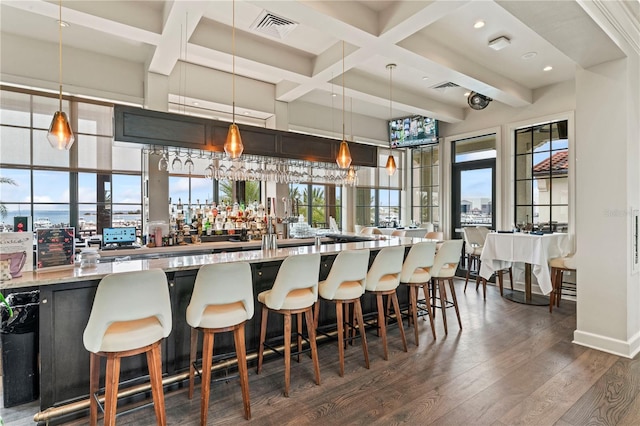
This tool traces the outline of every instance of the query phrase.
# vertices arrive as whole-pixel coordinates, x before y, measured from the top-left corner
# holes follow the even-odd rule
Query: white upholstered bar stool
[[[96,394],[99,388],[100,366],[100,357],[106,357],[104,425],[115,425],[120,367],[121,358],[146,353],[157,425],[166,425],[166,417],[162,381],[161,340],[170,334],[172,327],[172,316],[166,274],[158,268],[145,271],[130,272],[107,275],[99,283],[88,322],[83,334],[83,344],[90,353],[90,425],[96,425],[98,413]]]
[[[338,335],[338,345],[340,365],[340,377],[344,376],[344,344],[351,334],[350,332],[356,325],[346,322],[343,313],[343,307],[349,312],[348,306],[352,305],[361,339],[366,368],[369,369],[369,361],[367,343],[360,298],[364,293],[370,252],[369,248],[359,250],[348,250],[342,251],[336,256],[326,280],[319,283],[318,290],[320,297],[325,300],[335,303],[336,309],[336,319]],[[315,306],[315,322],[316,328],[318,323],[320,301]]]
[[[476,289],[478,286],[479,280],[480,258],[483,248],[484,238],[483,240],[481,232],[478,228],[471,226],[462,227],[463,232],[464,246],[466,258],[466,274],[464,291],[466,292],[468,281],[473,267],[473,271],[476,275]]]
[[[413,322],[416,347],[419,345],[419,336],[417,319],[418,317],[418,297],[419,289],[422,288],[425,296],[425,306],[429,319],[433,337],[436,340],[436,335],[428,285],[431,278],[429,270],[434,263],[436,244],[435,240],[429,242],[421,242],[413,245],[404,261],[400,278],[400,283],[409,287],[409,323]]]
[[[462,325],[458,307],[453,278],[459,263],[461,250],[462,250],[463,240],[446,240],[439,249],[435,257],[433,266],[430,268],[430,272],[432,283],[432,307],[439,307],[442,311],[442,316],[445,334],[448,334],[446,315],[446,308],[454,307],[455,309],[460,329],[462,329]],[[448,281],[452,299],[448,301],[447,292],[445,284]],[[440,299],[439,306],[435,304],[436,292],[438,290]]]
[[[395,247],[386,247],[380,250],[377,255],[367,274],[366,283],[366,292],[370,293],[376,296],[378,313],[377,318],[377,323],[382,339],[384,354],[384,359],[388,361],[388,354],[386,330],[386,313],[385,306],[383,302],[383,296],[391,298],[400,331],[404,352],[408,351],[402,320],[402,315],[400,311],[396,291],[400,281],[400,275],[402,268],[405,249],[403,245]]]
[[[298,315],[298,354],[301,349],[301,314],[305,315],[312,360],[314,365],[315,381],[318,386],[320,382],[319,365],[312,309],[317,300],[318,294],[318,282],[320,263],[320,253],[288,256],[281,264],[272,289],[261,292],[258,296],[258,301],[263,304],[262,311],[260,339],[258,358],[257,373],[260,374],[262,368],[264,347],[269,345],[266,342],[267,321],[269,311],[284,315],[284,347],[285,369],[285,388],[284,395],[289,397],[290,379],[291,347],[291,328],[292,315]],[[275,348],[269,346],[274,352],[279,353]]]
[[[214,337],[216,333],[233,331],[245,417],[248,421],[251,416],[245,338],[245,323],[254,315],[254,300],[250,265],[244,261],[236,263],[210,264],[201,267],[198,271],[190,302],[186,311],[186,322],[192,327],[191,332],[189,383],[189,399],[193,398],[195,375],[195,364],[197,353],[198,330],[203,332],[201,396],[201,425],[207,425],[208,405],[209,401]]]
[[[550,259],[549,264],[551,268],[552,290],[550,294],[550,299],[549,308],[551,314],[553,306],[559,307],[562,292],[563,272],[576,272],[576,263],[575,254],[573,254],[568,256]]]

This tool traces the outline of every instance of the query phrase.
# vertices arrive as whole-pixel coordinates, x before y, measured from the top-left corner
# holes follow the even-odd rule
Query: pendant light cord
[[[58,21],[59,29],[59,110],[62,111],[62,0],[59,0],[59,23]]]
[[[235,0],[233,1],[232,12],[232,121],[235,125]]]
[[[342,44],[342,54],[343,58],[342,63],[342,124],[343,136],[343,140],[345,140],[345,43],[343,39]]]

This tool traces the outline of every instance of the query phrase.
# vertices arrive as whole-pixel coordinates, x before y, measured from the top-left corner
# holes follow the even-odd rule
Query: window
[[[75,226],[81,234],[91,234],[109,226],[141,226],[142,191],[141,186],[142,156],[140,147],[113,146],[113,107],[109,105],[72,99],[63,99],[63,111],[74,113],[68,115],[77,140],[68,152],[52,149],[45,137],[53,114],[58,108],[58,98],[54,96],[15,89],[2,89],[0,100],[0,176],[17,184],[3,183],[1,188],[2,204],[5,208],[2,229],[12,230],[14,216],[32,216],[34,227],[59,226]]]
[[[568,149],[567,128],[568,120],[546,123],[515,130],[515,214],[516,224],[520,226],[531,224],[537,229],[543,230],[560,231],[567,231],[569,218],[568,205]]]
[[[341,204],[342,194],[342,188],[339,186],[319,184],[300,183],[302,184],[290,184],[289,191],[292,202],[292,211],[290,215],[301,214],[312,227],[326,228],[330,226],[330,217],[334,218],[339,225],[341,222],[342,208]]]
[[[378,152],[378,164],[377,168],[367,167],[360,168],[357,173],[358,185],[356,192],[356,224],[366,226],[399,226],[401,216],[401,192],[404,173],[403,170],[405,151],[396,149],[392,150],[380,148]],[[390,177],[385,168],[389,154],[393,154],[398,170]]]
[[[439,159],[439,145],[430,145],[412,149],[412,221],[419,223],[425,223],[429,222],[438,227],[440,222],[439,209],[439,178],[440,174]]]

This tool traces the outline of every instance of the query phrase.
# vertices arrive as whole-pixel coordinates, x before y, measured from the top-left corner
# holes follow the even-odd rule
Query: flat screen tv
[[[429,117],[417,116],[400,118],[389,121],[390,144],[392,148],[398,148],[415,146],[438,143],[438,120]]]
[[[136,227],[118,227],[116,228],[103,228],[103,244],[106,245],[112,244],[119,245],[130,245],[136,242]]]

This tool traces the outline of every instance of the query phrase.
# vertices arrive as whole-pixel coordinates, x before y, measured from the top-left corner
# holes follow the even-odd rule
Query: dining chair
[[[245,262],[210,264],[201,267],[198,271],[189,305],[186,311],[186,319],[191,328],[189,386],[188,397],[193,398],[195,380],[198,333],[203,332],[201,388],[201,410],[200,425],[206,425],[211,384],[211,373],[214,344],[214,336],[223,332],[233,332],[245,417],[248,421],[251,418],[245,337],[245,323],[254,316],[254,300],[251,269],[249,264]]]
[[[568,256],[549,259],[549,265],[551,268],[552,290],[549,296],[549,311],[552,312],[553,306],[559,307],[562,293],[563,276],[564,272],[577,272],[575,253]]]
[[[146,354],[156,420],[158,425],[166,425],[166,418],[162,379],[161,343],[172,331],[172,315],[168,281],[165,273],[160,269],[151,269],[143,271],[115,273],[105,276],[98,285],[90,315],[82,337],[84,346],[90,354],[90,422],[92,426],[97,424],[98,411],[97,394],[99,389],[100,369],[100,357],[106,358],[104,417],[104,425],[115,426],[121,359],[140,354]]]

